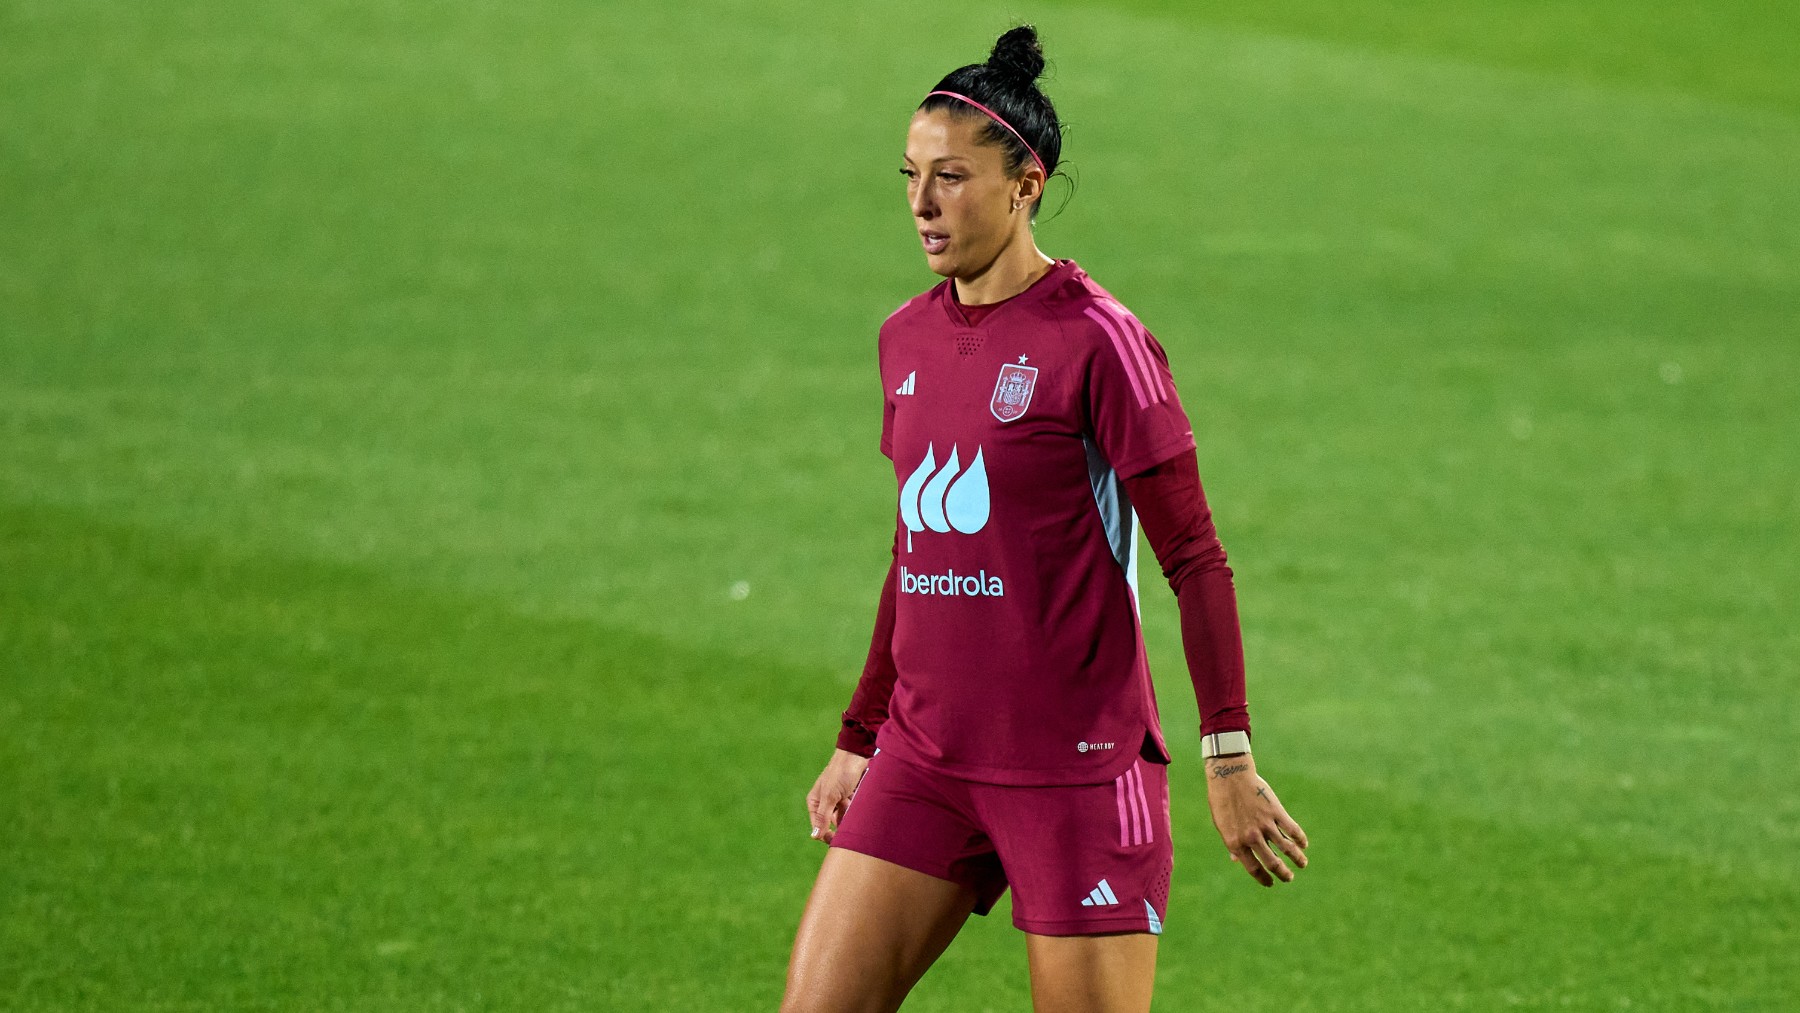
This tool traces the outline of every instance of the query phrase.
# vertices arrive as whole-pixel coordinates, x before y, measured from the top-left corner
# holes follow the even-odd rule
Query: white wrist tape
[[[1202,736],[1202,758],[1207,759],[1216,756],[1251,752],[1249,733],[1241,731],[1230,731],[1214,733]]]

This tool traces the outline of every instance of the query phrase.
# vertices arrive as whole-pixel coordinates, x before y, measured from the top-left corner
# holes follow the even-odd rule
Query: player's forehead
[[[974,170],[1000,165],[1001,156],[998,148],[980,141],[982,122],[979,118],[953,116],[942,109],[915,113],[908,126],[904,158],[919,168],[957,162]]]

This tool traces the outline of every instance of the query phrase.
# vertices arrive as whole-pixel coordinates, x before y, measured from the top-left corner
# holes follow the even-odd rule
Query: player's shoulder
[[[950,283],[949,278],[938,284],[907,299],[886,316],[879,328],[879,332],[883,337],[896,330],[918,325],[926,322],[930,319],[929,315],[944,286]]]
[[[1062,323],[1064,332],[1072,338],[1100,345],[1111,345],[1128,335],[1134,335],[1145,329],[1136,315],[1109,291],[1077,265],[1072,265],[1072,270],[1045,299],[1044,309]]]

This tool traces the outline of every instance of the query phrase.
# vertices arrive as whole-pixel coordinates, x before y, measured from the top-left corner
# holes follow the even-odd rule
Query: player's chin
[[[927,266],[934,272],[944,277],[953,277],[955,265],[946,254],[936,254],[926,253]]]

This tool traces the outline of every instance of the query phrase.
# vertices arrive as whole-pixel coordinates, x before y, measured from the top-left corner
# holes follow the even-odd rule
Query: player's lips
[[[935,254],[943,252],[947,245],[949,237],[945,234],[927,230],[919,230],[923,246],[929,254]]]

